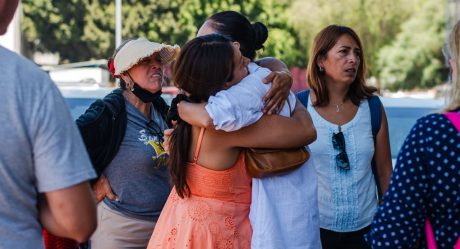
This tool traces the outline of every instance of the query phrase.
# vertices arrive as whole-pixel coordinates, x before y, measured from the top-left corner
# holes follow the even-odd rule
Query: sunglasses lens
[[[332,138],[332,142],[334,149],[338,150],[339,148],[339,146],[337,140],[336,134],[333,134]]]
[[[336,163],[338,167],[344,170],[349,170],[350,168],[349,160],[345,149],[345,143],[344,136],[342,132],[337,132],[339,133],[333,133],[332,138],[332,142],[334,149],[338,150],[340,152],[339,153],[336,157]]]
[[[340,150],[344,150],[344,145],[345,145],[343,133],[341,132],[337,133],[333,133],[332,140],[333,145],[334,149]]]
[[[336,163],[338,167],[344,170],[349,170],[350,168],[350,166],[347,154],[344,152],[342,152],[336,156]]]

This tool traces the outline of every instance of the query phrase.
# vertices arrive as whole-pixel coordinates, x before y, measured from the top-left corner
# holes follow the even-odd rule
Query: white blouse
[[[335,158],[339,151],[334,148],[332,142],[332,134],[338,132],[338,125],[329,122],[320,116],[312,105],[311,98],[309,98],[308,105],[308,109],[310,113],[317,131],[317,140],[310,145],[314,165],[318,174],[318,199],[320,215],[320,224],[321,228],[338,232],[349,232],[358,230],[370,225],[377,208],[377,200],[375,180],[372,172],[371,163],[374,152],[374,145],[371,128],[371,119],[369,106],[366,100],[362,100],[360,104],[357,112],[352,120],[341,126],[345,141],[345,146],[350,164],[350,170],[343,170],[337,166]]]

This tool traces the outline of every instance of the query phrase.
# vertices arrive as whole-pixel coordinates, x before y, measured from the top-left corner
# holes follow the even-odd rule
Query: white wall
[[[20,53],[21,43],[20,19],[22,12],[22,6],[20,3],[19,5],[16,12],[14,17],[8,28],[7,33],[2,36],[0,36],[0,45],[18,53]]]

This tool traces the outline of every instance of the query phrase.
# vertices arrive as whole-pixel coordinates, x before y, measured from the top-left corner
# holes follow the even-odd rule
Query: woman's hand
[[[113,201],[118,200],[117,196],[113,193],[109,183],[107,179],[104,175],[101,175],[99,179],[97,181],[92,187],[95,194],[96,199],[96,203],[98,203],[101,201],[106,197]]]
[[[285,70],[286,71],[274,71],[267,76],[264,80],[264,83],[272,82],[272,85],[268,92],[265,95],[263,99],[264,103],[264,108],[263,112],[270,115],[271,114],[278,113],[282,108],[285,102],[289,95],[290,89],[293,82],[292,77],[289,71]]]

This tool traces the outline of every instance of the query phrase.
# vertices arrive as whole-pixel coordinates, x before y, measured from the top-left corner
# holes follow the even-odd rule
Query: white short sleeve
[[[254,63],[250,63],[248,67],[250,74],[239,83],[226,90],[222,90],[215,95],[210,97],[205,108],[210,116],[217,130],[234,131],[254,123],[262,117],[264,104],[262,99],[271,86],[271,83],[264,85],[263,80],[271,71],[265,68],[261,67]],[[291,92],[286,103],[281,110],[280,115],[289,117],[295,105],[296,101],[295,95]]]
[[[205,108],[212,119],[217,130],[234,131],[254,123],[261,118],[262,114],[263,104],[262,98],[270,87],[270,84],[264,84],[262,81],[264,77],[268,75],[271,72],[267,69],[259,67],[254,63],[250,63],[249,68],[250,74],[239,83],[229,88],[229,89],[218,92],[215,96],[211,96]]]

